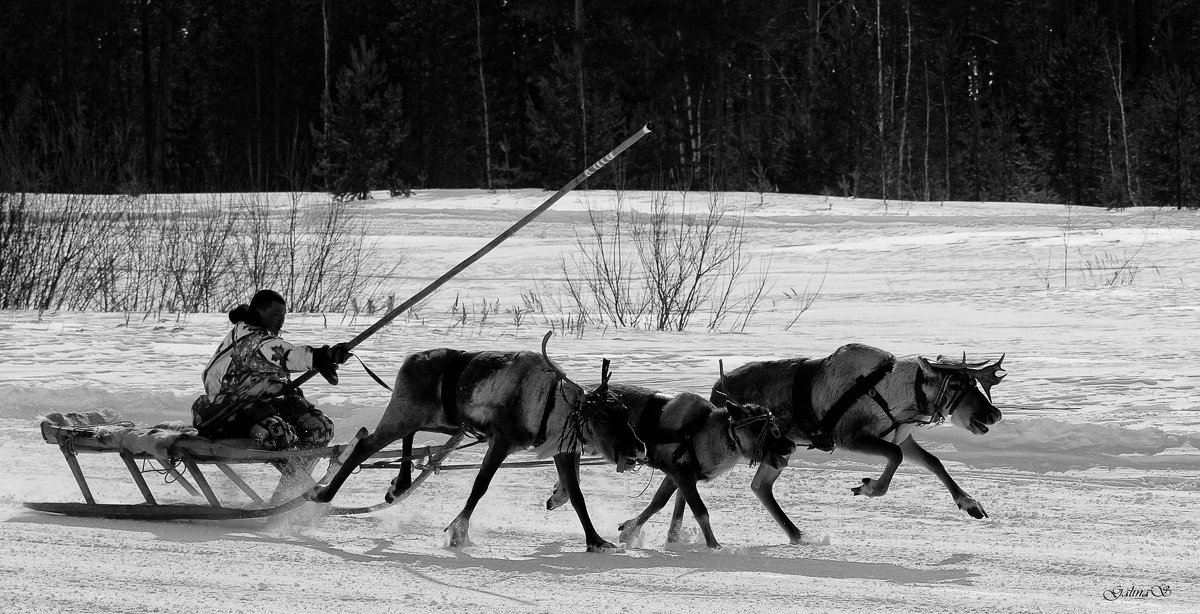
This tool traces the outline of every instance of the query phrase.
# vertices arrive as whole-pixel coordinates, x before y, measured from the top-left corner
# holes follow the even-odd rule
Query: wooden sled
[[[59,447],[80,489],[85,502],[24,502],[25,507],[38,511],[80,517],[143,520],[224,520],[266,518],[295,509],[307,502],[302,493],[317,483],[311,476],[311,467],[321,460],[329,460],[329,471],[333,473],[359,439],[367,434],[364,428],[350,443],[317,448],[276,451],[249,449],[249,440],[212,440],[195,435],[193,429],[176,426],[145,429],[113,418],[112,414],[69,414],[69,418],[41,422],[42,439]],[[438,470],[443,459],[456,450],[479,442],[462,444],[465,434],[460,431],[443,444],[412,448],[412,436],[406,439],[401,450],[382,450],[366,468],[397,468],[399,472],[390,489],[397,494],[383,504],[353,508],[329,507],[325,512],[335,514],[362,513],[384,509],[407,497],[413,488]],[[140,504],[97,503],[76,455],[85,453],[118,454],[145,500]],[[194,497],[204,497],[205,503],[158,503],[144,473],[164,474]],[[274,496],[262,496],[237,470],[236,465],[271,464],[282,474]],[[250,500],[229,506],[219,499],[203,470],[203,466],[215,467]],[[301,494],[283,499],[279,498],[288,479],[301,488]],[[411,474],[414,464],[420,472],[414,479]]]
[[[317,448],[274,451],[250,449],[248,440],[212,440],[197,436],[190,427],[157,427],[146,429],[93,412],[83,419],[41,422],[42,439],[59,447],[83,495],[85,502],[24,502],[25,507],[37,511],[77,517],[135,520],[231,520],[269,518],[298,508],[308,501],[302,494],[333,475],[367,431],[362,428],[349,443]],[[393,469],[398,471],[382,501],[372,505],[347,507],[329,506],[322,512],[337,515],[374,513],[392,506],[407,498],[428,477],[443,470],[478,469],[478,464],[442,465],[452,452],[484,442],[478,439],[465,443],[466,431],[458,431],[443,444],[413,447],[413,435],[403,439],[401,450],[386,449],[374,454],[360,469]],[[119,454],[145,501],[133,504],[96,502],[76,455],[84,453]],[[193,496],[205,498],[206,503],[158,503],[144,473],[164,474]],[[280,471],[282,477],[274,495],[263,497],[234,467],[248,464],[270,464]],[[206,466],[218,468],[250,501],[231,506],[221,502],[201,468]],[[505,462],[501,467],[536,467],[552,465],[553,460]],[[329,461],[327,474],[318,481],[312,479],[311,468],[321,460]],[[287,480],[299,485],[301,494],[280,498]],[[600,464],[606,462],[600,458],[582,458],[580,464]],[[411,474],[414,467],[420,471],[415,477]]]

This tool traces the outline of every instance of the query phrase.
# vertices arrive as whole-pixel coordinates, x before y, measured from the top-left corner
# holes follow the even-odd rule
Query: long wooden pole
[[[386,314],[373,325],[360,333],[345,344],[350,350],[384,327],[401,314],[431,294],[444,284],[467,268],[543,213],[564,196],[654,129],[651,124],[646,124],[641,129],[569,182],[537,208],[533,210],[488,243],[401,304]],[[317,371],[308,371],[291,382],[293,388],[300,386],[314,375]]]

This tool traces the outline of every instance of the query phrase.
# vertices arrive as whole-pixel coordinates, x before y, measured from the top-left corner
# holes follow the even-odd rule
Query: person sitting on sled
[[[289,386],[290,373],[316,370],[336,385],[336,366],[348,360],[349,350],[342,344],[317,347],[290,344],[279,337],[286,316],[286,304],[282,296],[271,290],[264,289],[255,294],[249,305],[242,304],[228,313],[234,327],[221,343],[203,373],[205,393],[192,404],[193,422],[200,435],[212,438],[252,438],[254,447],[270,450],[278,450],[299,446],[321,447],[332,439],[334,432],[333,422],[305,398],[300,389]]]

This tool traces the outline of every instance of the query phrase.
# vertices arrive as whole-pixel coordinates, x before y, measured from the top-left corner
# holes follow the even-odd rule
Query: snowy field
[[[743,465],[701,487],[723,550],[708,550],[688,516],[692,543],[667,545],[665,512],[647,524],[640,541],[615,554],[588,554],[573,511],[543,509],[555,477],[551,468],[501,470],[473,519],[471,547],[444,549],[442,532],[467,498],[473,471],[448,471],[431,478],[405,503],[373,515],[330,517],[313,504],[275,521],[157,523],[76,519],[31,512],[22,502],[82,500],[58,448],[40,441],[37,417],[48,412],[111,408],[139,424],[189,419],[187,407],[201,389],[200,372],[228,325],[225,315],[0,312],[0,540],[0,610],[7,612],[835,612],[1200,612],[1200,216],[1171,210],[1108,211],[1007,203],[896,203],[791,195],[726,194],[727,203],[746,208],[751,252],[768,264],[775,285],[745,331],[666,333],[590,327],[581,335],[555,335],[549,353],[577,381],[596,381],[602,356],[613,360],[614,380],[706,395],[722,359],[727,370],[756,359],[825,355],[847,341],[871,344],[900,355],[999,357],[1010,374],[992,393],[1005,418],[981,438],[947,424],[920,431],[919,437],[991,516],[978,521],[958,511],[938,481],[919,467],[902,465],[888,495],[872,499],[851,496],[850,488],[883,468],[879,460],[800,450],[774,487],[780,501],[808,538],[792,546],[749,491],[752,469]],[[572,249],[585,209],[611,207],[612,192],[575,192],[422,305],[358,347],[359,356],[388,379],[409,352],[438,347],[533,350],[560,315],[530,314],[517,326],[511,313],[457,322],[450,305],[496,302],[509,309],[529,290],[558,287],[560,256]],[[407,199],[379,199],[368,204],[381,259],[405,258],[403,300],[549,197],[545,192],[426,191]],[[591,516],[603,536],[615,542],[618,524],[644,508],[662,475],[648,468],[618,475],[611,467],[584,467],[583,486]],[[352,362],[335,389],[316,379],[305,390],[337,422],[339,442],[377,421],[388,396]],[[298,343],[345,342],[374,322],[372,316],[334,313],[290,315],[284,337]],[[141,499],[115,454],[80,457],[100,502],[135,502]],[[337,502],[374,503],[392,476],[365,470],[351,477]],[[150,474],[159,500],[189,500],[185,492]],[[794,294],[819,289],[816,301],[798,320]],[[478,461],[475,448],[450,458],[455,464]],[[214,478],[219,493],[233,495],[233,486]],[[648,201],[640,194],[623,194],[626,204]]]

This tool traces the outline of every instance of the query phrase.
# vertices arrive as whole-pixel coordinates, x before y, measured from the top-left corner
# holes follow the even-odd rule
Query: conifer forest
[[[1200,206],[1200,3],[1175,0],[461,0],[7,0],[0,5],[0,192],[148,193],[325,190],[344,197],[432,188],[558,187],[647,122],[656,130],[588,186],[790,192],[889,199],[1053,202],[1102,207]]]

